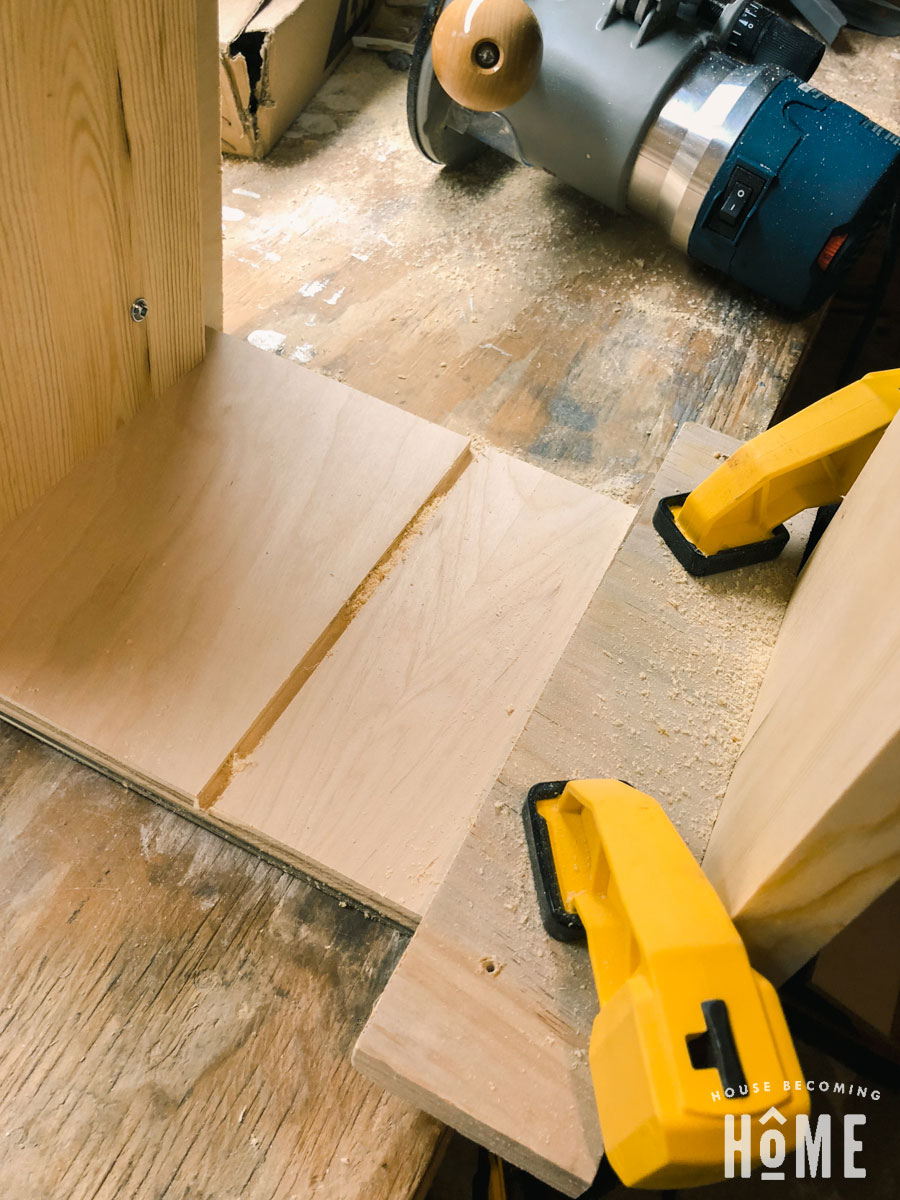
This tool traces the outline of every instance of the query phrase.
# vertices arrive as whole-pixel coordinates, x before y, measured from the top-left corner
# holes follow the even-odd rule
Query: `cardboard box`
[[[260,159],[273,147],[339,60],[368,16],[374,0],[219,0],[219,31],[222,139],[222,153]]]

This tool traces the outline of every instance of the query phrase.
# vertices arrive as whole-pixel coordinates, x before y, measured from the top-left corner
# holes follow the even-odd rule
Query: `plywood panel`
[[[165,390],[203,355],[197,12],[207,28],[212,0],[185,3],[181,0],[52,0],[36,5],[5,3],[0,7],[0,39],[5,51],[0,89],[0,157],[5,164],[0,239],[4,276],[0,307],[0,526],[24,509],[151,398]],[[130,319],[131,302],[143,296],[150,307],[147,319],[138,324]]]
[[[778,563],[708,580],[693,580],[683,572],[650,526],[657,497],[690,489],[738,444],[733,439],[689,425],[678,437],[649,495],[536,705],[535,710],[377,1006],[355,1051],[354,1063],[380,1083],[569,1194],[578,1196],[592,1180],[603,1152],[586,1052],[597,1001],[585,948],[552,941],[541,927],[520,816],[527,788],[540,780],[607,775],[626,779],[658,798],[698,858],[702,854],[792,587],[800,547],[793,546]]]
[[[426,527],[250,758],[243,762],[211,813],[240,827],[248,841],[259,839],[327,881],[406,922],[415,923],[427,907],[480,802],[494,781],[631,519],[631,508],[490,450],[475,461],[431,515]]]
[[[0,1194],[22,1200],[182,1200],[200,1196],[217,1200],[307,1200],[411,1200],[443,1138],[439,1124],[364,1080],[349,1065],[349,1048],[407,938],[249,855],[0,723],[0,891],[5,921],[0,953],[0,1057],[4,1063],[0,1102]]]
[[[900,463],[900,423],[893,421],[805,568],[789,609],[753,717],[749,737],[732,776],[703,864],[729,908],[758,963],[778,980],[791,974],[900,876],[900,556],[900,517],[892,499]]]
[[[192,801],[238,745],[293,688],[353,592],[436,489],[448,482],[467,458],[467,440],[220,334],[210,334],[210,352],[203,363],[5,531],[0,540],[0,706],[9,716],[116,774],[182,800]]]

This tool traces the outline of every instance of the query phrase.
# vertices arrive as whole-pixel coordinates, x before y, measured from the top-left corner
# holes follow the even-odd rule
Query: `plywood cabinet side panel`
[[[53,0],[42,5],[4,4],[0,10],[0,39],[4,47],[0,152],[6,165],[0,238],[5,277],[0,299],[0,525],[22,511],[157,393],[202,358],[195,6],[162,0],[132,6],[121,0]],[[144,322],[132,322],[129,308],[136,297],[145,296],[152,310]]]
[[[900,774],[900,519],[890,501],[900,462],[900,422],[892,423],[807,565],[790,605],[760,696],[751,735],[736,765],[703,863],[761,964],[778,979],[790,975],[900,875],[900,803],[896,782]]]
[[[502,454],[490,451],[475,461],[434,511],[420,535],[253,754],[242,763],[212,813],[239,826],[250,841],[261,834],[269,845],[281,845],[319,877],[412,925],[423,914],[485,793],[490,789],[630,521],[632,509]]]
[[[467,450],[467,440],[221,334],[211,333],[208,358],[0,535],[0,708],[24,725],[33,713],[43,734],[69,748],[90,747],[121,767],[120,776],[154,780],[179,794],[195,797],[272,700],[369,572]]]

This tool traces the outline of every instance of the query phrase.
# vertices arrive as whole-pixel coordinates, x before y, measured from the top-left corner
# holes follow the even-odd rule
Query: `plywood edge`
[[[132,791],[216,833],[273,865],[284,868],[341,900],[348,900],[373,915],[384,917],[388,922],[408,931],[415,930],[421,917],[417,914],[387,902],[382,897],[370,893],[348,877],[327,869],[322,864],[233,821],[200,807],[195,797],[98,751],[70,733],[46,722],[37,715],[0,696],[0,719],[78,762],[93,769],[128,791]]]
[[[595,1178],[603,1147],[587,1064],[587,1045],[596,1004],[585,947],[549,942],[535,913],[529,911],[526,937],[520,941],[510,930],[525,913],[512,893],[527,870],[527,904],[536,909],[517,802],[524,788],[509,785],[508,773],[481,809],[472,838],[468,840],[372,1013],[350,1059],[366,1076],[569,1196],[580,1196]],[[509,797],[501,846],[485,846],[485,832],[494,825],[495,808],[504,792]],[[534,991],[546,1000],[530,1009],[520,1006],[515,979],[534,970]],[[565,995],[553,995],[554,971],[548,960],[565,961]],[[498,920],[497,911],[512,899],[516,909],[510,921]],[[481,894],[467,893],[466,880],[484,884]],[[572,1022],[572,1002],[582,1008],[583,1021]],[[485,969],[489,958],[498,967],[489,975]]]
[[[415,931],[421,919],[421,915],[362,885],[358,881],[315,858],[270,837],[253,827],[218,814],[215,809],[195,809],[194,817],[197,821],[235,841],[267,860],[288,866],[303,877],[321,883],[327,891],[371,912],[408,931]]]
[[[254,832],[248,836],[235,822],[225,821],[199,808],[193,797],[141,772],[124,770],[121,763],[97,752],[75,737],[42,721],[26,711],[4,701],[0,705],[0,719],[73,760],[94,770],[129,792],[133,792],[215,834],[266,862],[300,879],[342,903],[361,909],[368,917],[382,920],[406,932],[414,928],[419,919],[417,915],[399,910],[395,912],[385,911],[384,904],[372,904],[362,890],[335,874],[324,877],[319,865],[260,837]]]
[[[197,807],[194,797],[163,780],[155,778],[99,751],[68,731],[46,721],[38,714],[0,695],[0,718],[77,761],[91,767],[129,790],[134,790],[151,799],[158,799],[169,807],[192,810]]]

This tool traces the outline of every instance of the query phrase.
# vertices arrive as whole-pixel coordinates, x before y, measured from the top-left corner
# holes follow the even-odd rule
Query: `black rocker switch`
[[[720,206],[719,215],[722,220],[729,224],[737,224],[743,215],[751,199],[752,194],[748,184],[741,182],[737,182],[730,185]]]
[[[733,171],[719,201],[714,208],[707,223],[718,232],[727,237],[733,237],[764,187],[765,179],[743,167],[736,167]]]

